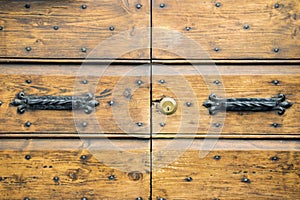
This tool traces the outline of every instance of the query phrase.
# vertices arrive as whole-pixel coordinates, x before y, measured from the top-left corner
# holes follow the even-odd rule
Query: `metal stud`
[[[84,4],[80,7],[83,9],[86,9],[87,7],[88,6]]]
[[[186,106],[189,107],[193,106],[192,105],[192,103],[190,102],[186,102]]]
[[[88,84],[88,80],[84,80],[80,83],[84,84]]]
[[[138,3],[137,5],[136,3],[136,8],[139,9],[143,8],[142,7],[142,4]]]
[[[219,85],[221,82],[219,80],[215,80],[213,83],[217,85]]]
[[[161,3],[160,6],[160,8],[165,8],[166,5],[163,3]]]
[[[214,123],[214,126],[217,128],[221,127],[221,124],[219,123]]]
[[[110,26],[109,29],[110,31],[114,31],[115,30],[114,26]]]
[[[28,84],[32,83],[33,82],[29,79],[28,78],[25,82]]]
[[[219,3],[218,1],[215,5],[216,7],[220,7],[221,5],[220,1]]]
[[[29,155],[25,155],[25,159],[28,160],[32,159],[31,158],[31,156]]]
[[[164,127],[166,124],[167,123],[161,122],[160,125],[162,127]]]
[[[86,160],[87,158],[87,156],[85,155],[81,155],[80,158],[82,160]]]
[[[221,158],[221,156],[217,155],[215,155],[214,158],[216,160],[220,160]]]
[[[107,103],[111,106],[113,106],[115,102],[112,100]]]
[[[274,9],[275,7],[276,9],[280,7],[281,6],[277,3],[275,3],[274,5]]]
[[[242,27],[246,30],[247,30],[251,27],[247,24]]]
[[[187,31],[190,31],[191,29],[191,27],[185,27],[186,32]]]
[[[158,198],[156,199],[158,200],[167,200],[164,198],[160,197]]]
[[[88,198],[84,197],[82,197],[81,200],[88,200]]]
[[[276,80],[274,80],[273,79],[272,84],[277,85],[281,84],[280,83],[280,81]]]
[[[116,177],[113,175],[111,175],[107,178],[110,180],[115,180]]]
[[[29,127],[33,124],[32,123],[28,121],[24,124],[26,126],[24,127]]]
[[[53,179],[54,182],[59,182],[59,177],[55,176]]]
[[[217,47],[215,47],[214,50],[216,52],[220,51],[221,50]]]
[[[81,126],[82,124],[82,127],[87,127],[88,125],[88,123],[86,122],[82,122]]]
[[[1,102],[0,100],[0,107],[3,103],[2,100]]]
[[[140,122],[135,123],[138,125],[136,126],[142,127],[144,125],[142,124],[144,123]]]
[[[190,182],[194,179],[192,177],[188,177],[184,179],[186,180],[184,181]]]
[[[158,83],[163,84],[167,82],[163,79],[162,79],[158,81],[160,82]]]
[[[32,50],[31,47],[26,47],[25,50],[29,52],[30,51]]]
[[[278,161],[280,159],[276,156],[274,156],[270,158],[272,161]]]
[[[143,81],[139,80],[136,82],[138,85],[142,85],[143,83]]]
[[[143,200],[143,198],[141,197],[137,197],[136,200]]]
[[[59,28],[59,26],[54,26],[53,28],[54,30],[58,30]]]
[[[2,28],[4,27],[0,26],[0,31],[4,29]]]
[[[27,9],[28,9],[32,6],[29,4],[25,4],[24,8],[25,7]]]
[[[30,200],[30,198],[28,197],[26,197],[22,200]]]
[[[83,47],[82,49],[81,47],[81,51],[85,53],[86,51],[87,53],[87,48]]]
[[[274,48],[273,52],[274,51],[276,53],[278,53],[280,51],[279,48]]]
[[[251,183],[250,179],[249,179],[245,177],[241,179],[241,182],[247,183]]]
[[[274,123],[271,125],[275,128],[280,127],[280,124],[276,123]]]

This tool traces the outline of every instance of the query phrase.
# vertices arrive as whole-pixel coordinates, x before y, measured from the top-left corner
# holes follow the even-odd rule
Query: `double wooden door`
[[[155,199],[159,200],[184,199],[299,199],[300,173],[299,113],[300,85],[300,49],[299,26],[300,6],[298,0],[274,1],[249,0],[237,1],[230,0],[216,1],[129,0],[41,1],[7,1],[0,5],[0,170],[0,199]]]

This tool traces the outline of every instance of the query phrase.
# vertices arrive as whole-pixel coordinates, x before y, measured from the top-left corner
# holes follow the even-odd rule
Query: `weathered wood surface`
[[[299,141],[258,140],[218,140],[213,149],[201,146],[208,140],[195,140],[187,143],[177,140],[176,145],[170,145],[175,140],[153,140],[153,199],[163,198],[168,200],[201,199],[284,199],[298,199],[300,194],[300,145]],[[209,153],[202,158],[199,154],[205,150]],[[188,148],[184,149],[186,144],[191,144]]]
[[[12,65],[7,64],[0,67],[0,99],[3,103],[0,107],[0,132],[4,134],[11,133],[32,134],[36,133],[41,135],[44,134],[73,134],[77,135],[95,133],[99,136],[106,137],[103,133],[127,136],[133,134],[141,134],[149,137],[150,117],[149,119],[150,111],[149,107],[150,101],[150,81],[149,66],[136,66],[132,65],[116,66],[111,66],[106,69],[104,65],[43,65],[28,65],[24,64]],[[91,114],[85,114],[83,110],[74,111],[74,112],[66,110],[59,111],[53,110],[26,110],[24,114],[17,114],[17,107],[10,105],[10,104],[22,90],[28,95],[43,96],[80,96],[89,92],[94,94],[95,98],[100,103]],[[25,122],[31,122],[30,128],[25,126]],[[82,84],[85,79],[87,84]],[[139,127],[137,123],[143,123]],[[85,121],[87,126],[82,125]],[[139,79],[141,82],[140,86],[138,83]],[[30,79],[30,83],[25,82]]]
[[[112,1],[108,0],[86,0],[88,1],[71,0],[62,2],[58,0],[52,1],[41,1],[35,0],[29,1],[17,1],[3,0],[0,6],[0,26],[3,28],[0,31],[0,57],[13,58],[78,58],[82,59],[86,58],[109,59],[121,58],[126,59],[149,59],[149,49],[146,48],[150,46],[150,32],[148,28],[150,25],[150,2],[146,0],[116,0]],[[137,4],[141,4],[141,8],[137,9]],[[26,47],[30,47],[31,51],[26,51]],[[86,47],[86,52],[81,50]],[[91,53],[95,48],[96,52]],[[82,6],[86,6],[84,10]]]
[[[199,1],[191,0],[174,1],[172,0],[166,0],[162,1],[153,1],[153,57],[156,59],[173,59],[177,58],[186,59],[278,59],[300,59],[300,37],[299,33],[300,21],[300,2],[297,0],[286,0],[282,1],[272,0],[267,1],[257,0],[245,0],[241,1],[231,0],[214,1],[208,0]],[[173,32],[175,29],[178,33]]]
[[[150,179],[149,142],[145,141],[95,140],[79,141],[81,140],[0,140],[0,191],[1,195],[0,199],[9,199],[11,200],[28,198],[31,199],[89,199],[135,199],[139,197],[146,200],[150,195]],[[58,177],[59,181],[55,181],[54,177]]]
[[[299,107],[300,91],[300,69],[298,65],[279,65],[275,66],[265,65],[221,65],[217,66],[211,65],[196,65],[192,66],[186,65],[153,65],[153,81],[152,96],[154,103],[152,107],[153,136],[158,138],[171,137],[177,134],[177,137],[201,137],[205,136],[212,137],[236,135],[248,135],[252,137],[265,137],[277,135],[293,135],[299,137],[300,129],[299,119],[300,117]],[[288,101],[293,103],[292,107],[287,109],[284,115],[278,115],[277,111],[255,112],[219,112],[214,115],[210,115],[207,108],[202,106],[212,92],[221,98],[268,98],[273,97],[280,93],[285,94]],[[172,97],[177,101],[178,107],[177,111],[171,115],[165,115],[160,112],[158,108],[158,102],[164,97]],[[190,108],[185,104],[188,102],[192,102]],[[280,81],[278,85],[273,83],[274,80]],[[164,83],[159,83],[163,79]]]

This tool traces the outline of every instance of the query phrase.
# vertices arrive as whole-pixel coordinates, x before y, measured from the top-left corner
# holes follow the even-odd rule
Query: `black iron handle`
[[[92,112],[95,107],[99,105],[98,101],[93,99],[94,96],[90,93],[89,93],[85,96],[80,97],[76,96],[27,96],[24,92],[20,92],[16,97],[10,105],[17,106],[17,109],[18,113],[22,114],[23,113],[27,110],[84,110],[84,112],[88,114]]]
[[[257,112],[262,111],[267,111],[278,110],[278,114],[282,116],[285,112],[285,109],[290,108],[293,104],[290,102],[286,101],[285,95],[284,94],[280,94],[276,97],[270,98],[228,98],[230,99],[218,98],[215,94],[211,94],[206,102],[203,103],[203,106],[209,109],[209,113],[212,115],[216,114],[219,111],[253,111]]]

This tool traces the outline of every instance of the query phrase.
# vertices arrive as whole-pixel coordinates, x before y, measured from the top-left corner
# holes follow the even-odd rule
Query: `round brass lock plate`
[[[161,113],[165,114],[166,115],[170,115],[176,112],[177,108],[177,104],[175,100],[173,98],[167,97],[165,98],[163,98],[160,102],[158,106]]]

